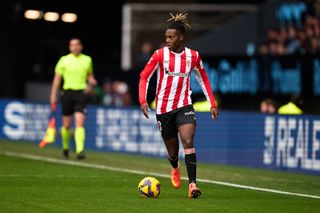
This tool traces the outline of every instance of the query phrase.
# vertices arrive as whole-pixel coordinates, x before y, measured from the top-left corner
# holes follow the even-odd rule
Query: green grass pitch
[[[209,183],[199,182],[198,186],[202,191],[202,196],[198,199],[187,199],[187,181],[183,181],[181,188],[177,190],[172,187],[168,178],[155,176],[161,183],[161,195],[155,199],[149,199],[140,197],[137,190],[137,184],[147,174],[136,174],[119,171],[113,171],[106,169],[91,168],[37,160],[33,160],[20,157],[8,156],[7,152],[22,153],[52,159],[61,159],[61,150],[55,146],[50,146],[42,150],[38,148],[36,144],[22,142],[0,141],[0,212],[144,212],[191,212],[195,213],[202,212],[210,213],[227,212],[243,213],[282,212],[320,212],[320,176],[280,172],[239,167],[199,163],[198,170],[198,178],[284,191],[318,196],[319,198],[311,198],[265,192],[248,189],[243,189]],[[136,155],[91,151],[87,150],[87,160],[77,161],[73,154],[69,162],[80,162],[92,165],[102,165],[122,169],[127,169],[165,174],[169,174],[170,166],[166,159],[145,157]],[[182,161],[181,166],[183,176],[186,176],[185,167]]]

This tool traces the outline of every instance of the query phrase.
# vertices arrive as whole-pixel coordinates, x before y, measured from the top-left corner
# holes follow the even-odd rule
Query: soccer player
[[[178,157],[179,145],[179,135],[183,145],[185,156],[185,160],[189,181],[189,191],[188,196],[191,198],[196,198],[201,195],[201,191],[196,185],[196,170],[197,166],[196,153],[194,145],[194,138],[196,127],[196,116],[193,108],[191,99],[190,76],[191,72],[193,71],[205,95],[211,106],[210,109],[212,119],[217,119],[218,115],[218,111],[209,81],[202,63],[200,55],[197,51],[190,49],[185,46],[185,35],[186,31],[185,26],[190,27],[187,20],[187,14],[178,14],[174,17],[171,13],[172,18],[167,21],[170,22],[165,31],[165,38],[166,46],[155,51],[149,61],[140,74],[139,91],[139,100],[142,112],[149,119],[148,111],[150,111],[146,96],[150,78],[156,71],[157,75],[156,104],[156,116],[161,134],[167,149],[168,154],[168,158],[172,166],[171,173],[171,183],[175,188],[179,188],[181,184],[180,169]]]
[[[84,159],[85,157],[84,151],[85,143],[85,130],[84,125],[86,117],[87,92],[93,88],[97,83],[93,73],[93,66],[91,57],[82,53],[83,46],[79,38],[72,38],[69,42],[69,48],[70,52],[68,55],[62,56],[56,65],[54,78],[52,84],[50,100],[52,110],[55,111],[57,102],[57,95],[62,78],[63,80],[63,89],[61,92],[62,115],[63,123],[61,129],[63,156],[67,160],[69,156],[69,141],[71,137],[71,133],[72,115],[74,115],[75,125],[74,139],[75,141],[77,159]]]

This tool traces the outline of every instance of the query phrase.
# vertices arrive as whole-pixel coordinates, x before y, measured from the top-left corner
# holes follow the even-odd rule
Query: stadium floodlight
[[[72,23],[76,22],[77,18],[77,14],[73,13],[64,13],[61,17],[61,18],[63,22]]]
[[[28,19],[34,20],[41,19],[43,15],[43,12],[38,10],[26,10],[24,14],[24,16],[27,20]]]
[[[46,21],[53,22],[57,21],[59,18],[59,14],[55,12],[47,12],[44,14],[44,18]]]

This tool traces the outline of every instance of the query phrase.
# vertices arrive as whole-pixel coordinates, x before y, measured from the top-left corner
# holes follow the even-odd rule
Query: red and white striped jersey
[[[212,107],[216,107],[215,101],[209,81],[200,56],[198,52],[187,48],[183,52],[179,53],[172,52],[166,47],[164,47],[155,51],[149,61],[140,74],[139,91],[139,101],[141,105],[147,102],[146,98],[147,94],[148,86],[150,79],[155,72],[157,72],[156,104],[156,113],[161,114],[166,113],[181,107],[192,104],[191,97],[192,91],[190,85],[190,75],[192,70],[195,74],[197,79],[207,99],[210,103]]]

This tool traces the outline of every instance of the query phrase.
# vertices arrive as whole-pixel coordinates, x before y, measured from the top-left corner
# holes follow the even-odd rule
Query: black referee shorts
[[[86,114],[86,110],[88,97],[87,96],[84,92],[84,90],[63,90],[61,93],[62,115],[67,116],[71,115],[75,112],[80,112]]]
[[[195,124],[196,126],[196,116],[192,105],[188,105],[174,110],[170,112],[162,114],[156,115],[159,129],[161,131],[162,137],[165,140],[173,138],[178,136],[178,127],[179,127],[185,124]]]

